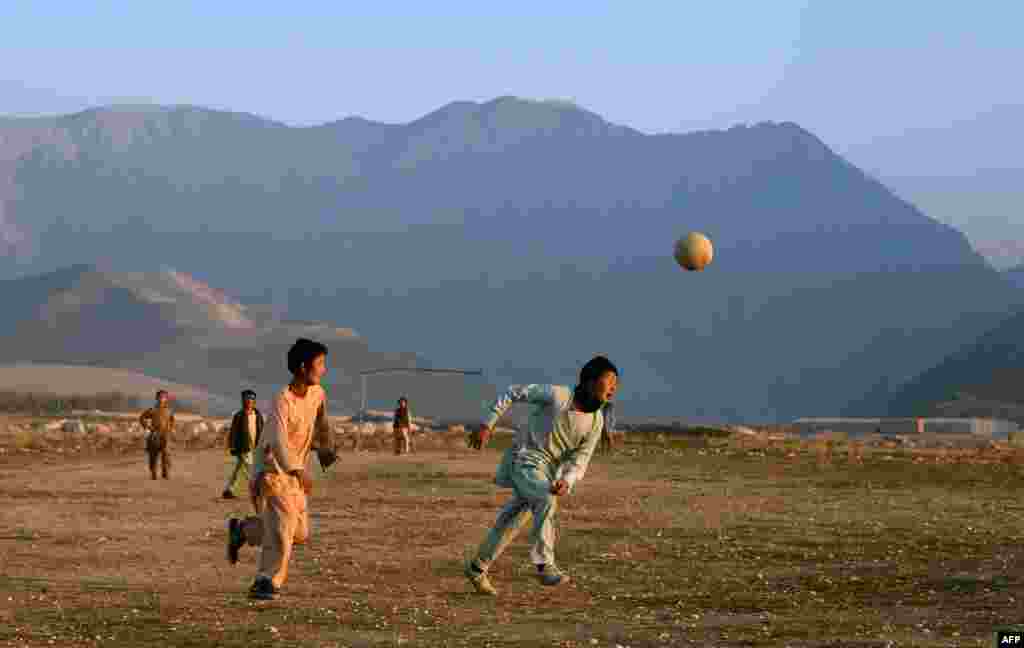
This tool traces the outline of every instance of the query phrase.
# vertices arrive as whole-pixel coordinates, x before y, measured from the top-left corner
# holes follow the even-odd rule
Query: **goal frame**
[[[359,372],[361,383],[361,394],[360,409],[357,416],[360,421],[365,420],[367,409],[367,377],[377,375],[403,373],[420,374],[437,374],[471,376],[484,376],[483,370],[471,370],[436,368],[398,367],[393,367],[389,368],[381,368],[364,370]]]

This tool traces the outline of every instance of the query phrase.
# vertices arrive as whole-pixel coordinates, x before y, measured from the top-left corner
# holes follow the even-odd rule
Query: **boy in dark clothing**
[[[231,453],[236,459],[235,466],[222,494],[224,499],[236,499],[238,487],[243,484],[247,485],[251,477],[253,456],[253,450],[258,446],[262,436],[264,420],[255,403],[256,395],[252,390],[244,390],[242,394],[242,409],[233,416],[229,436],[229,444]]]

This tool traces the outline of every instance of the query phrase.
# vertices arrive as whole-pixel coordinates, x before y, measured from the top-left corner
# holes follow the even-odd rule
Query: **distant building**
[[[1006,438],[1010,433],[1018,430],[1018,425],[1012,421],[986,418],[941,418],[923,417],[901,418],[802,418],[795,420],[792,424],[800,434],[813,434],[826,431],[846,433],[854,436],[879,433],[885,435],[945,434],[972,435],[995,438]]]

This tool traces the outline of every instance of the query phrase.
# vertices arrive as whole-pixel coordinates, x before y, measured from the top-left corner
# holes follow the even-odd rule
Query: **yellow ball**
[[[711,241],[704,235],[698,232],[691,232],[676,242],[674,250],[674,258],[681,267],[688,271],[702,271],[713,259],[713,247]]]

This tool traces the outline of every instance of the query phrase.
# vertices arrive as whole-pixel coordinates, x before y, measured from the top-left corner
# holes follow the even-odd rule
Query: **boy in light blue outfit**
[[[604,424],[603,408],[613,397],[618,385],[618,369],[606,358],[598,355],[582,368],[578,385],[573,389],[560,385],[539,385],[513,386],[492,405],[484,422],[470,438],[470,447],[482,448],[487,442],[497,421],[514,403],[525,402],[531,405],[529,425],[518,433],[512,447],[504,455],[495,480],[497,485],[513,489],[514,496],[501,510],[495,524],[481,544],[475,557],[466,563],[465,574],[477,592],[493,595],[497,593],[487,575],[488,569],[532,516],[531,558],[536,566],[538,579],[546,586],[561,585],[570,579],[556,566],[554,558],[554,518],[559,497],[569,494],[585,474],[591,458],[600,441]]]

